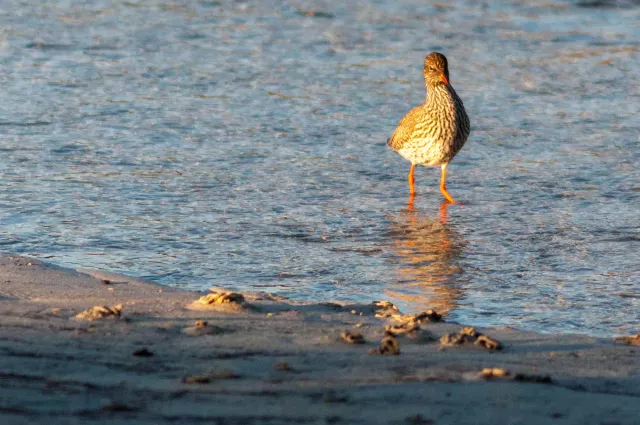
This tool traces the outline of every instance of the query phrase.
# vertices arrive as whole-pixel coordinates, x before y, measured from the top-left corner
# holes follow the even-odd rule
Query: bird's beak
[[[448,85],[449,83],[446,76],[444,75],[446,74],[441,74],[441,76],[440,77],[442,82]]]

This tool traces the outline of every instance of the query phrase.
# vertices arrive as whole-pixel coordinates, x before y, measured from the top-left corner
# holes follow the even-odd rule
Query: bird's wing
[[[395,150],[401,149],[406,142],[410,139],[415,129],[417,123],[420,122],[423,116],[422,105],[414,108],[410,111],[402,118],[392,136],[387,141],[387,146],[388,146]]]

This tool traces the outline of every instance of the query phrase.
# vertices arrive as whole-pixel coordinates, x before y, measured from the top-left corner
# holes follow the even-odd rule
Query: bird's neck
[[[455,92],[451,86],[447,84],[434,84],[432,85],[427,85],[426,90],[427,92],[425,105],[431,109],[450,109],[451,104],[454,103],[457,96]]]

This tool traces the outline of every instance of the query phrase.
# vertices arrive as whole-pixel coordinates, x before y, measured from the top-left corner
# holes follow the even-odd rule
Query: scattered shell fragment
[[[188,384],[206,384],[217,380],[221,380],[236,379],[240,378],[240,376],[230,371],[222,371],[220,372],[215,372],[203,375],[195,375],[184,377],[182,380],[183,383]]]
[[[550,376],[546,375],[531,375],[519,373],[514,376],[513,380],[517,381],[535,383],[542,383],[549,384],[553,382]]]
[[[392,303],[388,301],[377,301],[372,303],[375,309],[375,317],[382,318],[390,317],[399,315],[399,311],[397,307]]]
[[[213,325],[209,325],[207,321],[199,321],[201,320],[195,322],[195,324],[193,327],[189,327],[182,329],[182,333],[192,336],[198,336],[220,334],[225,332],[225,329]]]
[[[420,328],[417,324],[412,322],[390,325],[385,326],[385,330],[390,333],[394,335],[404,334],[408,334],[420,330]]]
[[[95,306],[88,309],[74,316],[78,319],[88,320],[90,321],[102,319],[107,318],[120,318],[123,306],[120,304],[113,307],[103,306]]]
[[[506,377],[510,375],[510,372],[504,369],[500,368],[484,368],[481,372],[480,374],[482,378],[486,379],[501,378]]]
[[[205,384],[211,382],[211,378],[209,376],[203,375],[195,375],[191,376],[183,377],[182,382],[186,384]]]
[[[416,415],[410,416],[406,418],[405,417],[405,422],[412,425],[430,425],[435,423],[432,419],[424,418],[422,415],[418,414]]]
[[[428,310],[417,314],[412,314],[403,316],[402,320],[409,322],[415,322],[419,324],[427,322],[440,322],[442,319],[442,315],[438,313],[434,310]]]
[[[274,365],[274,370],[280,371],[293,372],[298,372],[290,366],[288,362],[279,362]]]
[[[460,332],[460,334],[468,335],[473,337],[477,337],[480,335],[474,327],[464,327]]]
[[[221,310],[229,312],[237,312],[256,309],[254,306],[246,302],[244,295],[235,292],[227,291],[217,291],[211,289],[212,292],[199,298],[190,305],[190,308],[197,310],[208,309],[206,310],[212,309]]]
[[[499,350],[503,347],[500,342],[480,333],[474,327],[465,327],[458,333],[449,333],[441,337],[440,344],[448,346],[463,345],[467,343],[472,343],[475,345],[483,347],[490,350]]]
[[[244,302],[244,297],[242,294],[228,291],[230,292],[212,293],[208,294],[199,298],[198,302],[202,304],[208,305],[213,304],[240,304]]]
[[[615,342],[616,341],[631,345],[640,345],[640,333],[635,335],[619,337],[615,338]]]
[[[100,407],[100,410],[108,412],[134,412],[140,409],[137,409],[139,408],[133,406],[122,403],[116,402],[112,402],[114,403],[109,403],[105,404]]]
[[[426,322],[435,322],[441,320],[441,315],[433,310],[429,310],[418,314],[406,314],[408,315],[394,314],[389,315],[398,323],[385,326],[385,330],[389,333],[395,335],[405,334],[409,338],[417,342],[429,342],[435,340],[435,337],[428,332],[422,331],[419,325]]]
[[[454,333],[444,334],[440,339],[440,344],[449,346],[462,345],[468,342],[473,342],[473,337],[465,334],[459,333],[458,334]]]
[[[381,341],[380,346],[374,349],[369,350],[369,354],[384,355],[400,355],[400,347],[396,337],[387,332]]]
[[[133,352],[133,356],[142,357],[150,357],[154,356],[154,353],[149,350],[145,347],[141,349],[139,349]]]
[[[489,350],[498,350],[502,348],[501,343],[484,335],[479,335],[474,343],[476,345],[482,346],[483,347]]]
[[[364,344],[365,340],[362,334],[358,332],[352,332],[348,330],[344,330],[346,331],[341,332],[340,337],[343,341],[348,343],[351,344]]]

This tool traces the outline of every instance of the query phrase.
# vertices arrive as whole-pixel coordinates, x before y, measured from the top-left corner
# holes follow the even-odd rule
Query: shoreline
[[[585,335],[541,334],[506,328],[483,328],[461,334],[465,326],[402,314],[388,305],[297,302],[265,293],[230,294],[220,290],[210,296],[211,305],[197,302],[205,293],[168,287],[118,274],[95,271],[74,271],[18,255],[0,255],[0,422],[4,424],[49,423],[163,423],[278,424],[283,423],[406,424],[522,423],[637,424],[640,417],[640,346]],[[93,316],[75,317],[92,306],[108,306],[111,310]],[[487,349],[477,332],[501,344],[502,349]],[[442,344],[444,337],[460,340],[461,346]],[[385,341],[385,326],[398,336]],[[399,355],[391,355],[398,344]]]

